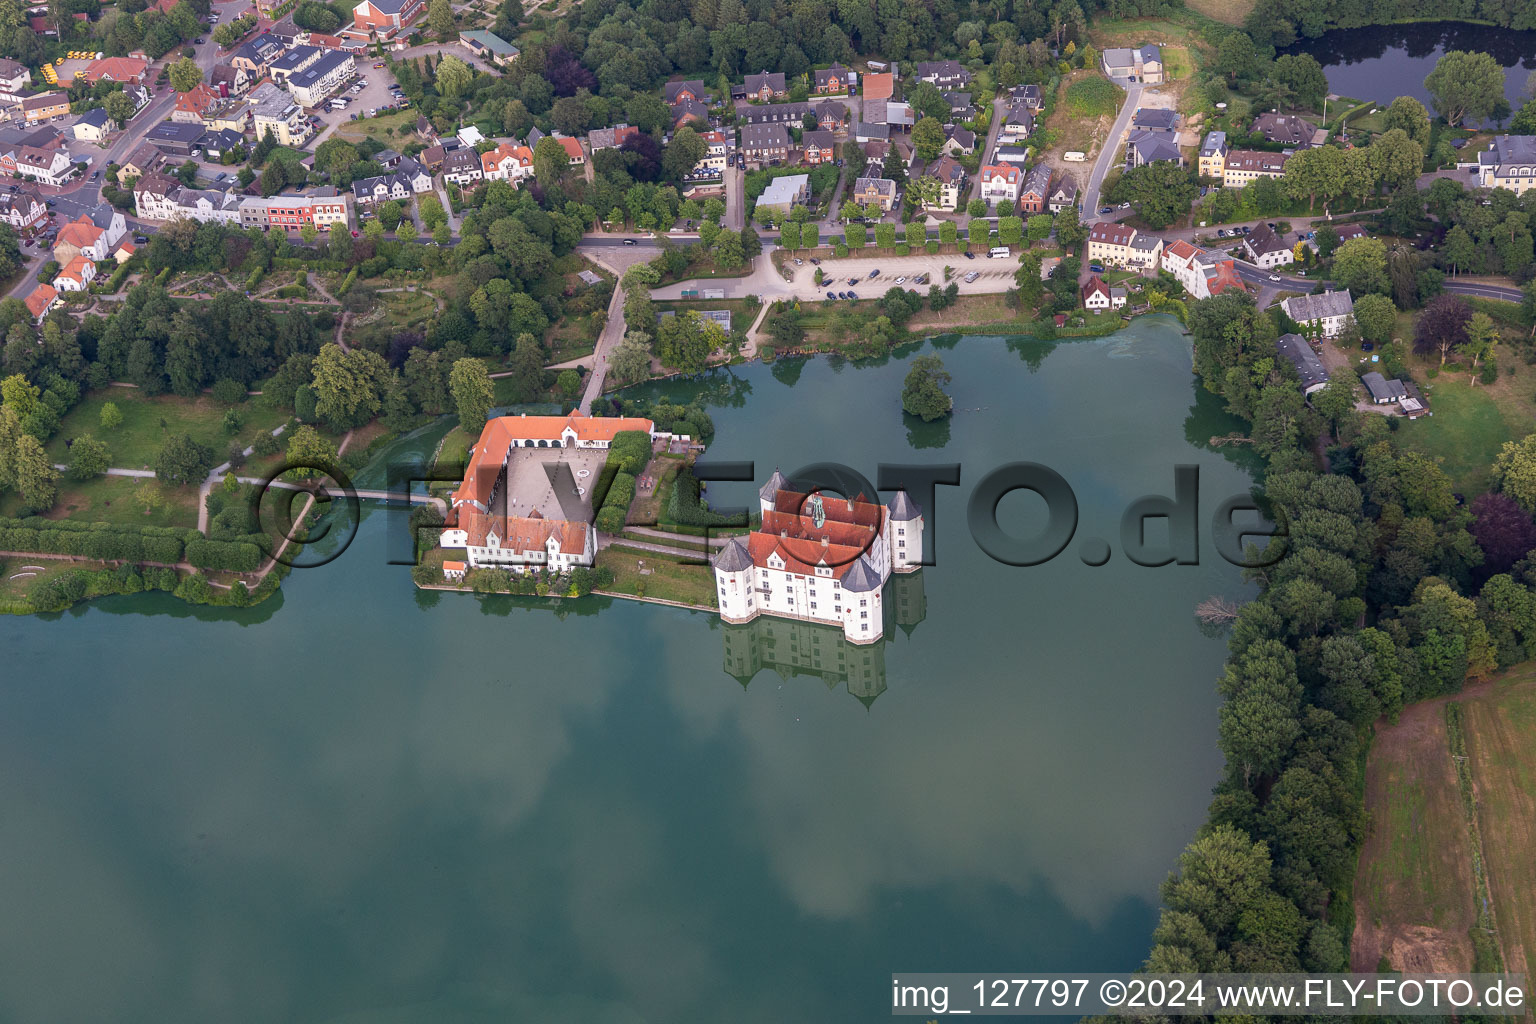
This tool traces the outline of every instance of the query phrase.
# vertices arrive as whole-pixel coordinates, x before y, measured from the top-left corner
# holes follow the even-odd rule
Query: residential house
[[[600,150],[612,148],[620,148],[629,137],[639,134],[639,128],[621,122],[610,128],[596,129],[589,132],[588,139],[589,147],[594,154]],[[536,143],[530,138],[527,144],[531,147]]]
[[[767,104],[772,99],[785,97],[788,93],[784,73],[769,73],[765,71],[757,74],[747,75],[745,79],[745,92],[748,99]]]
[[[663,100],[670,106],[684,100],[707,103],[709,99],[709,95],[703,82],[699,80],[686,80],[663,83]]]
[[[273,59],[268,66],[268,74],[278,85],[286,87],[289,77],[313,65],[320,59],[323,51],[318,47],[307,45],[299,45]]]
[[[708,125],[708,107],[700,101],[689,99],[681,99],[670,106],[673,130],[691,122],[697,127],[704,127]]]
[[[264,33],[239,46],[230,58],[230,63],[246,70],[252,81],[258,81],[267,76],[271,63],[280,57],[284,51],[283,41],[272,35]]]
[[[351,32],[362,35],[366,38],[377,37],[384,39],[392,38],[413,21],[424,9],[423,0],[363,0],[354,7],[354,23]]]
[[[1181,239],[1169,244],[1162,254],[1162,268],[1172,274],[1189,294],[1197,299],[1209,298],[1229,290],[1245,291],[1232,257],[1218,250],[1207,250]]]
[[[1360,377],[1373,404],[1390,404],[1402,402],[1406,398],[1408,393],[1402,381],[1398,379],[1388,380],[1380,372],[1372,371]]]
[[[33,227],[46,220],[47,208],[41,195],[31,187],[21,186],[14,192],[0,194],[0,219],[17,231]]]
[[[9,58],[0,58],[0,93],[11,94],[18,94],[23,92],[30,83],[32,74],[27,66]]]
[[[227,99],[240,97],[249,89],[252,81],[249,73],[244,67],[238,67],[231,63],[225,62],[215,66],[209,73],[209,85],[218,92],[220,96]]]
[[[1212,130],[1205,135],[1198,156],[1198,173],[1201,178],[1218,179],[1224,178],[1226,159],[1229,149],[1225,132]]]
[[[483,176],[483,166],[480,154],[472,148],[464,147],[445,153],[442,165],[442,173],[445,181],[464,187],[481,180]]]
[[[137,217],[141,219],[160,220],[168,220],[173,217],[176,209],[174,196],[181,187],[179,181],[163,174],[151,172],[140,177],[134,187],[134,192]]]
[[[1320,142],[1316,137],[1320,131],[1315,125],[1296,115],[1267,112],[1257,116],[1251,127],[1251,133],[1260,136],[1272,143],[1299,148],[1308,148]]]
[[[1329,374],[1321,359],[1306,338],[1294,333],[1288,333],[1277,339],[1277,351],[1292,364],[1297,372],[1304,395],[1310,395],[1325,388],[1329,380]]]
[[[76,220],[69,222],[60,229],[52,250],[54,259],[63,267],[82,254],[92,261],[106,259],[112,249],[105,230],[97,226],[88,215],[83,215]]]
[[[1014,99],[1022,99],[1028,106],[1031,111],[1037,114],[1044,109],[1044,100],[1041,88],[1038,84],[1025,84],[1017,87],[1013,90]]]
[[[952,125],[945,125],[945,131],[946,139],[942,149],[944,153],[954,156],[968,155],[974,151],[976,143],[976,134],[971,130]]]
[[[1341,245],[1354,239],[1368,237],[1368,233],[1363,225],[1358,223],[1332,225],[1337,245]]]
[[[144,60],[126,57],[108,57],[93,62],[82,72],[76,76],[92,86],[99,81],[103,81],[142,85],[146,82],[149,63]]]
[[[747,162],[760,165],[787,158],[790,145],[790,136],[783,124],[771,123],[769,124],[750,124],[743,127],[741,131],[743,157]]]
[[[756,208],[774,210],[782,214],[788,214],[792,206],[806,203],[810,196],[809,175],[786,175],[774,178],[769,182],[767,187],[757,200]]]
[[[431,122],[424,116],[418,116],[414,126],[416,135],[428,145],[436,145],[439,141],[439,134]],[[531,149],[533,144],[529,143]]]
[[[67,115],[69,111],[69,100],[67,94],[60,92],[50,92],[27,97],[20,104],[25,123],[34,124]]]
[[[1035,123],[1034,115],[1027,103],[1022,100],[1016,100],[1007,108],[999,134],[999,141],[1015,142],[1028,136],[1034,131]]]
[[[994,151],[993,158],[993,163],[1000,164],[1011,164],[1023,167],[1027,165],[1029,161],[1030,150],[1028,146],[1018,145],[998,145]]]
[[[243,135],[248,121],[248,110],[245,101],[237,100],[222,100],[203,115],[202,123],[205,128],[212,131],[229,130]]]
[[[1105,221],[1092,224],[1088,238],[1088,258],[1090,263],[1127,267],[1133,263],[1134,255],[1131,244],[1137,233],[1133,227],[1113,221]]]
[[[1053,214],[1058,213],[1065,209],[1077,207],[1078,197],[1078,186],[1072,175],[1064,173],[1058,180],[1051,192],[1048,204],[1049,211]]]
[[[957,118],[968,118],[973,107],[972,96],[970,92],[945,92],[941,95],[949,107],[950,116]]]
[[[981,185],[980,198],[989,203],[996,203],[1002,201],[1017,202],[1024,173],[1020,166],[1012,164],[995,164],[979,167],[979,178]]]
[[[1269,269],[1294,263],[1294,252],[1284,239],[1266,224],[1261,223],[1244,238],[1241,246],[1248,254],[1252,263],[1264,269]]]
[[[221,161],[227,153],[232,153],[243,149],[247,141],[242,131],[226,127],[215,130],[205,131],[199,142],[199,146],[208,160]]]
[[[174,194],[175,209],[171,218],[187,218],[203,223],[216,223],[226,225],[240,225],[240,206],[244,198],[240,193],[182,187]]]
[[[152,144],[145,142],[137,146],[128,157],[120,163],[117,175],[119,185],[125,187],[131,179],[140,178],[165,168],[168,163],[166,155]]]
[[[969,86],[972,77],[969,71],[957,61],[951,60],[929,62],[918,62],[915,67],[914,76],[917,81],[932,83],[941,90],[963,89]]]
[[[1289,154],[1263,151],[1233,150],[1226,154],[1222,178],[1223,187],[1240,188],[1258,178],[1279,178],[1283,175],[1286,162],[1289,158]]]
[[[1353,303],[1351,293],[1347,289],[1343,291],[1326,291],[1320,294],[1311,294],[1291,297],[1282,301],[1281,305],[1286,314],[1295,322],[1311,332],[1319,333],[1324,337],[1334,337],[1341,333],[1346,321],[1352,317]]]
[[[1502,188],[1520,195],[1536,186],[1536,136],[1524,135],[1500,135],[1493,138],[1486,149],[1477,153],[1477,160],[1473,168],[1476,185],[1483,188]]]
[[[1020,188],[1016,209],[1020,214],[1029,215],[1044,213],[1050,196],[1051,168],[1042,162],[1037,164],[1027,172]]]
[[[247,197],[238,204],[241,227],[257,227],[263,230],[280,229],[286,231],[297,231],[306,226],[311,226],[322,232],[328,232],[333,225],[339,224],[345,227],[349,222],[346,199],[334,187],[325,186],[303,195],[279,195],[271,197]]]
[[[287,82],[288,90],[295,100],[307,107],[315,107],[355,74],[355,61],[353,55],[340,51],[327,51],[315,62],[290,76]]]
[[[520,54],[519,48],[491,32],[484,30],[460,32],[459,39],[472,52],[499,66],[507,66],[514,62]]]
[[[555,140],[566,153],[568,167],[584,166],[586,160],[586,155],[579,139],[565,136],[554,136]],[[529,150],[533,151],[534,146],[528,146]]]
[[[817,130],[805,131],[802,136],[801,145],[805,164],[813,165],[835,161],[837,157],[836,151],[837,145],[833,133],[829,131]]]
[[[1140,128],[1163,131],[1173,131],[1178,127],[1179,116],[1175,110],[1165,108],[1139,107],[1134,114],[1131,123],[1131,128]]]
[[[112,123],[104,108],[97,108],[83,113],[72,127],[75,140],[100,143],[105,141],[110,131]]]
[[[695,165],[692,172],[694,176],[708,176],[719,177],[727,167],[729,154],[732,148],[731,139],[721,131],[700,132],[700,137],[708,146],[706,153]]]
[[[58,273],[53,282],[54,287],[60,292],[71,291],[82,292],[96,276],[96,264],[83,254],[76,256]]]
[[[838,101],[827,101],[813,105],[813,112],[817,118],[818,124],[821,129],[828,131],[842,131],[847,123],[849,116],[849,111],[846,105]]]
[[[925,204],[925,211],[953,211],[958,209],[961,195],[964,190],[967,175],[962,165],[951,156],[943,155],[925,169],[924,176],[936,179],[939,183],[938,195],[932,203]]]
[[[1164,79],[1164,68],[1159,47],[1152,44],[1143,44],[1134,48],[1106,48],[1101,55],[1101,62],[1105,74],[1112,78],[1124,78],[1148,84],[1161,84]]]
[[[434,174],[441,172],[447,151],[442,144],[437,144],[428,147],[420,152],[418,158],[428,171]]]
[[[59,301],[57,290],[48,284],[39,284],[28,296],[25,301],[26,306],[36,322],[40,323],[46,315]]]
[[[202,124],[205,113],[223,101],[220,95],[205,83],[199,83],[191,90],[177,94],[170,120],[180,123]]]
[[[1156,270],[1163,250],[1163,240],[1158,236],[1138,231],[1130,241],[1127,267],[1141,271]]]
[[[813,112],[809,103],[801,102],[793,102],[749,107],[740,112],[745,124],[752,125],[770,123],[799,125],[805,114]]]
[[[23,145],[15,153],[15,175],[57,187],[64,184],[75,171],[74,163],[68,151],[61,149],[41,149]]]
[[[1132,129],[1129,133],[1126,150],[1126,164],[1132,168],[1148,165],[1155,162],[1166,161],[1180,165],[1184,163],[1175,132],[1143,129]]]
[[[889,179],[878,177],[862,177],[855,179],[850,196],[850,201],[860,206],[877,205],[883,213],[894,209],[897,199],[896,183]]]
[[[278,144],[288,147],[301,147],[311,134],[311,126],[303,111],[302,106],[291,96],[270,82],[262,82],[250,93],[252,120],[255,136],[258,141],[270,132]]]
[[[494,150],[481,154],[482,176],[484,180],[502,180],[518,182],[533,174],[532,152],[525,146],[502,143]]]
[[[1111,293],[1109,287],[1097,274],[1093,274],[1080,290],[1082,301],[1085,308],[1097,312],[1111,309]]]
[[[812,92],[818,95],[829,95],[851,93],[857,85],[857,74],[835,62],[830,68],[812,72]]]

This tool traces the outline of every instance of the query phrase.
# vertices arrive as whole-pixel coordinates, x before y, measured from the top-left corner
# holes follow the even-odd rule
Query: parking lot
[[[935,256],[925,254],[902,257],[856,257],[840,260],[823,260],[821,267],[826,277],[822,286],[814,285],[815,267],[807,260],[803,266],[790,268],[795,272],[793,284],[797,294],[825,299],[828,291],[836,293],[851,291],[865,298],[881,295],[894,286],[926,290],[929,284],[938,283],[941,288],[954,281],[962,292],[998,292],[1013,286],[1013,277],[1019,266],[1018,256],[994,260],[981,253],[969,260],[960,252]],[[915,284],[913,279],[927,273],[930,279],[922,284]],[[952,268],[951,278],[946,282],[943,272],[945,265]],[[977,274],[974,282],[964,280],[971,273]],[[871,279],[870,274],[874,269],[881,272]]]
[[[350,101],[344,109],[333,111],[325,101],[312,114],[322,122],[315,138],[307,148],[311,150],[341,126],[353,122],[354,114],[361,120],[370,109],[377,111],[386,106],[404,104],[404,99],[397,100],[389,88],[396,82],[386,67],[374,68],[373,64],[381,62],[362,57],[359,61],[358,77],[367,83],[360,92],[354,92],[351,85],[345,86],[333,96]],[[356,132],[344,132],[344,136],[355,140],[363,134],[360,127]],[[396,135],[398,142],[390,147],[399,150],[407,140]]]

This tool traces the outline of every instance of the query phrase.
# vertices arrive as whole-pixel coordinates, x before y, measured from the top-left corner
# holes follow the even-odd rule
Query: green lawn
[[[91,393],[64,417],[61,428],[47,447],[50,458],[57,463],[67,462],[67,441],[87,432],[109,445],[114,468],[152,469],[156,457],[167,436],[185,431],[195,440],[213,448],[220,462],[232,438],[223,430],[223,420],[227,407],[204,395],[192,400],[170,395],[148,398],[133,389],[111,388]],[[245,423],[236,437],[248,446],[259,432],[271,430],[288,419],[287,413],[269,409],[254,400],[236,406]],[[116,404],[124,419],[115,431],[105,431],[100,424],[100,410],[108,400]]]
[[[1504,442],[1523,436],[1528,430],[1509,423],[1485,387],[1472,387],[1464,378],[1458,379],[1442,374],[1429,383],[1428,394],[1433,415],[1402,424],[1398,435],[1408,447],[1437,459],[1459,492],[1471,496],[1487,490],[1491,482],[1491,465]]]
[[[712,571],[707,564],[685,565],[670,557],[654,552],[628,548],[615,544],[598,553],[596,565],[613,569],[616,582],[604,590],[614,593],[663,599],[709,608],[715,608],[715,584]]]
[[[78,483],[63,477],[59,482],[58,501],[45,517],[136,526],[164,526],[194,528],[197,524],[197,489],[192,487],[175,488],[156,484],[141,478],[113,476],[104,476]],[[146,515],[143,506],[134,501],[134,492],[146,482],[156,486],[161,499],[161,505]],[[0,502],[0,515],[14,516],[20,513],[20,498],[9,493]]]
[[[403,142],[412,130],[419,113],[414,107],[376,117],[344,122],[337,127],[334,136],[355,142],[371,135],[390,147],[395,142]]]
[[[1066,88],[1065,98],[1068,111],[1075,117],[1088,118],[1114,114],[1122,92],[1106,78],[1094,76],[1074,81]]]

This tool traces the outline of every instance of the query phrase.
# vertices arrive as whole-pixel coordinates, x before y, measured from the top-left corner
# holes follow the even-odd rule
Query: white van
[[[1011,258],[1011,252],[1007,246],[992,247],[989,252],[989,258]]]

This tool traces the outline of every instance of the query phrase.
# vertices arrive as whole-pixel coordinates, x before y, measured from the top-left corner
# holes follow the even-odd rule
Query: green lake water
[[[821,461],[843,461],[873,479],[879,462],[962,462],[961,487],[942,488],[929,520],[938,562],[888,592],[898,623],[879,646],[850,649],[836,632],[773,621],[724,629],[711,615],[603,598],[568,603],[416,592],[405,568],[387,565],[390,510],[367,511],[354,545],[332,564],[291,574],[277,598],[248,611],[193,609],[161,594],[102,600],[55,617],[0,619],[6,666],[0,712],[0,1021],[247,1021],[842,1022],[886,1020],[892,971],[1112,970],[1138,966],[1156,919],[1156,889],[1201,821],[1217,771],[1215,685],[1225,644],[1198,631],[1191,610],[1205,596],[1244,593],[1238,570],[1216,558],[1207,533],[1215,503],[1250,486],[1246,469],[1199,444],[1234,427],[1191,377],[1188,343],[1171,321],[1152,317],[1111,338],[1052,346],[987,338],[919,346],[874,365],[820,359],[749,366],[656,388],[717,401],[711,459],[756,461],[758,478]],[[992,562],[966,532],[965,501],[985,472],[1020,459],[1049,464],[1072,484],[1082,511],[1078,536],[1117,539],[1120,510],[1142,494],[1171,494],[1176,463],[1201,466],[1202,564],[1148,569],[1115,557],[1094,569],[1069,549],[1047,565],[1020,569]],[[954,422],[937,428],[904,421],[898,395],[910,356],[937,348],[953,375]],[[1005,497],[999,515],[1025,533],[1034,498]],[[714,484],[716,504],[746,504],[757,486]],[[431,450],[429,433],[399,446]]]

